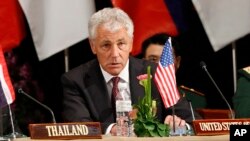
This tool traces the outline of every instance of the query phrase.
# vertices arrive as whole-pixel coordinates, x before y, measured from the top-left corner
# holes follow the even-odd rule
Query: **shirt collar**
[[[120,80],[122,80],[128,83],[129,81],[129,60],[128,60],[124,68],[120,73],[118,76],[122,79]],[[107,83],[114,77],[116,77],[106,72],[101,66],[100,64],[101,71],[103,75],[106,82]]]

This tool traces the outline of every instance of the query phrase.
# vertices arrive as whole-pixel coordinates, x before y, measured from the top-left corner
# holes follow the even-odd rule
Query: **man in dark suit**
[[[89,25],[89,40],[93,54],[95,54],[97,58],[85,64],[83,64],[69,71],[62,76],[62,82],[64,95],[63,100],[63,118],[66,122],[87,121],[101,122],[102,132],[106,134],[111,133],[112,135],[116,135],[116,128],[114,116],[117,113],[113,112],[111,101],[111,93],[112,85],[110,80],[114,77],[119,76],[120,80],[118,84],[123,84],[123,86],[127,87],[130,93],[132,104],[136,104],[140,98],[144,97],[144,88],[139,84],[139,80],[135,77],[147,73],[147,66],[151,66],[152,70],[151,73],[155,74],[156,64],[145,60],[137,59],[131,56],[130,55],[133,43],[133,25],[132,21],[125,12],[117,8],[106,8],[99,11],[90,18]],[[156,83],[152,83],[152,97],[157,100],[157,118],[161,121],[172,126],[173,124],[173,117],[171,114],[171,109],[165,109],[162,100],[155,84]],[[176,105],[175,125],[180,126],[185,126],[186,122],[192,122],[192,117],[191,112],[185,99],[180,99]]]

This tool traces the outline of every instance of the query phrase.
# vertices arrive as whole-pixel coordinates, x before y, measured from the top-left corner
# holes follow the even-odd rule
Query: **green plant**
[[[139,79],[139,83],[144,87],[145,91],[145,96],[141,99],[140,99],[138,104],[133,105],[133,108],[136,109],[136,117],[133,122],[134,122],[134,130],[135,134],[139,137],[158,137],[169,136],[170,129],[168,125],[162,123],[156,118],[157,106],[156,100],[152,100],[151,91],[151,81],[152,75],[151,77],[150,71],[151,67],[149,65],[147,68],[147,74],[141,75],[137,77]]]

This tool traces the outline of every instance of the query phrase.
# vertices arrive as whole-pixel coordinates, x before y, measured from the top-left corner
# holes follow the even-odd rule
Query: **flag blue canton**
[[[173,59],[172,50],[171,45],[170,47],[170,43],[168,40],[165,44],[162,55],[161,54],[160,62],[163,67],[166,67],[174,63]]]

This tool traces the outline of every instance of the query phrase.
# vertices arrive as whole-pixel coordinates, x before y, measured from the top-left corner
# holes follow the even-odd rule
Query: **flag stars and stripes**
[[[176,104],[180,97],[179,93],[177,89],[176,83],[175,72],[174,61],[173,56],[171,43],[171,39],[167,40],[164,47],[163,52],[161,56],[160,61],[156,70],[155,77],[155,81],[162,98],[163,101],[166,108],[173,106],[175,104]]]

